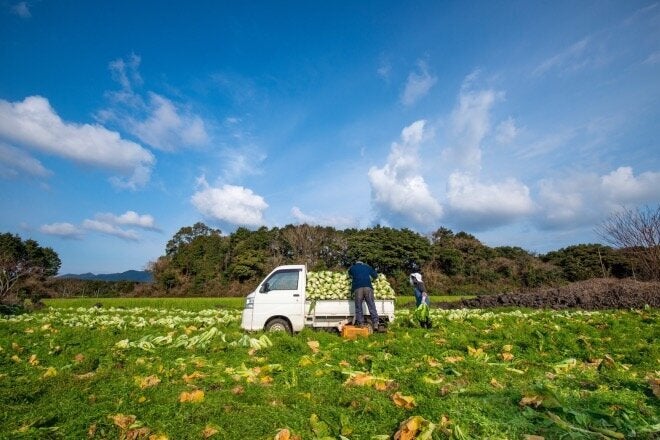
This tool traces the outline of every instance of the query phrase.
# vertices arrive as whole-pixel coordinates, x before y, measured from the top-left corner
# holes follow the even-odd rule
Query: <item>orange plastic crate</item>
[[[342,328],[342,334],[341,332],[343,338],[353,340],[360,336],[365,337],[369,336],[370,332],[368,327],[358,327],[350,325],[347,325]]]

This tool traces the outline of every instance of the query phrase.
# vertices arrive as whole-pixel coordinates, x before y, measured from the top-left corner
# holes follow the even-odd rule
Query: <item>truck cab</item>
[[[306,266],[302,265],[284,265],[276,268],[264,278],[254,291],[247,296],[242,318],[241,327],[246,330],[280,330],[290,332],[298,332],[304,327],[305,307]]]

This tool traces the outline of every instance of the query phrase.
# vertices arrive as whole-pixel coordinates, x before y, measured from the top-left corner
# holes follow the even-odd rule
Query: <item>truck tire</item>
[[[268,321],[265,326],[265,331],[270,332],[286,332],[290,334],[292,333],[291,327],[288,321],[282,318],[275,318]]]

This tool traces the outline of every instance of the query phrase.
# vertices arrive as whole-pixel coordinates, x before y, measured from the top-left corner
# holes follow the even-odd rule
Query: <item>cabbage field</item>
[[[431,310],[432,329],[419,328],[410,309],[400,309],[388,332],[349,342],[332,333],[306,330],[297,335],[256,333],[246,334],[239,329],[240,311],[214,307],[198,309],[191,298],[177,308],[106,306],[101,299],[97,307],[52,307],[39,312],[0,319],[0,438],[25,439],[349,439],[535,439],[582,438],[587,439],[656,438],[660,433],[660,311],[652,308],[614,311],[466,310]]]

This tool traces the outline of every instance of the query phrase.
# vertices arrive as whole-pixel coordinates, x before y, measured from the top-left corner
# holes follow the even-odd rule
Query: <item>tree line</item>
[[[309,270],[344,270],[357,259],[367,262],[386,275],[397,292],[408,293],[408,275],[413,271],[422,271],[431,294],[477,294],[516,291],[599,277],[627,277],[633,274],[632,262],[625,253],[601,244],[581,244],[540,255],[512,246],[488,247],[471,234],[442,228],[426,236],[410,230],[377,226],[364,229],[343,229],[303,224],[253,230],[240,228],[227,236],[201,222],[180,229],[167,244],[165,254],[150,265],[155,281],[154,289],[169,295],[241,295],[254,288],[255,284],[275,266],[285,264],[306,264]]]
[[[580,244],[539,255],[516,246],[489,247],[470,234],[442,227],[425,236],[411,230],[377,226],[364,229],[339,229],[304,224],[251,230],[242,227],[227,235],[201,222],[180,228],[166,244],[164,255],[149,264],[155,283],[85,281],[54,278],[62,263],[53,249],[10,233],[0,234],[0,303],[12,302],[19,298],[46,296],[238,296],[252,290],[260,279],[276,266],[284,264],[306,264],[309,270],[344,270],[357,259],[367,262],[386,275],[397,293],[409,293],[408,276],[411,271],[421,271],[431,294],[489,294],[524,290],[600,277],[633,277],[639,280],[660,280],[660,205],[654,209],[620,210],[602,223],[596,231],[612,246],[600,244]]]

